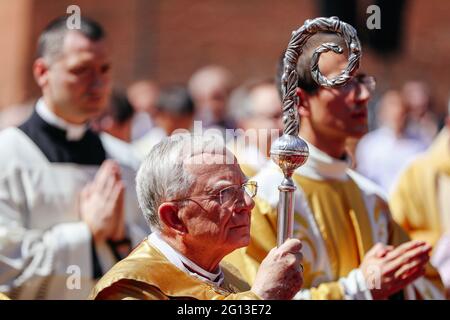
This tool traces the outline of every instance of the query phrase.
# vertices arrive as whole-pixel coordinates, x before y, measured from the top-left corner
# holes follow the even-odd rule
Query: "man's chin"
[[[354,133],[354,132],[350,134],[349,133],[348,138],[352,138],[358,140],[362,138],[367,132],[358,132]]]
[[[240,248],[247,247],[250,243],[250,233],[248,232],[249,233],[239,235],[235,234],[228,237],[227,241],[230,245],[230,247],[234,248],[233,251],[238,249]]]
[[[350,132],[348,132],[348,137],[358,139],[362,138],[364,135],[368,133],[368,127],[365,125],[356,125],[352,127]]]
[[[90,104],[85,106],[84,106],[82,110],[85,115],[89,116],[90,119],[95,118],[101,115],[104,111],[106,107],[105,106],[105,105]]]

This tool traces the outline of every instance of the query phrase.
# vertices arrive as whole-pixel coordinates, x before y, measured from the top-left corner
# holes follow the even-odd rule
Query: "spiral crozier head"
[[[282,170],[286,178],[290,178],[295,170],[306,162],[309,154],[308,146],[305,141],[298,136],[300,119],[297,111],[298,101],[297,93],[298,82],[297,65],[299,58],[303,51],[303,47],[310,37],[319,32],[333,32],[338,34],[344,39],[349,51],[348,63],[346,68],[333,78],[329,79],[320,72],[319,65],[320,54],[330,51],[339,54],[343,53],[344,49],[338,45],[330,42],[321,44],[314,52],[311,59],[311,75],[315,82],[320,86],[331,88],[345,85],[350,80],[359,67],[359,63],[361,56],[361,46],[355,30],[351,25],[341,21],[336,17],[327,18],[321,17],[314,19],[305,21],[304,25],[292,33],[292,36],[285,54],[283,62],[283,74],[281,80],[281,84],[283,108],[283,122],[284,126],[283,135],[272,144],[270,154],[272,159]]]

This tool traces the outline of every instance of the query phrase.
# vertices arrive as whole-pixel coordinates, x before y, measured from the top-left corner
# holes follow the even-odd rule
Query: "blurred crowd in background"
[[[226,139],[225,130],[247,129],[266,130],[262,131],[270,143],[274,130],[280,135],[283,129],[281,100],[273,78],[249,79],[243,83],[235,83],[231,71],[220,65],[207,65],[196,71],[187,83],[164,86],[151,79],[135,81],[128,88],[114,89],[109,103],[103,114],[91,123],[92,128],[100,133],[113,150],[117,150],[116,156],[135,169],[151,147],[178,129],[193,130],[194,121],[198,121],[203,129],[217,128]],[[377,99],[371,103],[373,117],[370,126],[370,132],[359,141],[349,141],[349,150],[354,168],[381,186],[386,192],[390,192],[398,176],[409,162],[429,147],[438,133],[445,124],[446,115],[439,115],[434,110],[434,98],[430,86],[425,82],[414,79],[404,83],[402,87],[389,89],[376,95]],[[18,126],[28,118],[34,107],[33,102],[4,110],[0,113],[1,127]],[[244,166],[249,162],[259,167],[268,160],[268,154],[264,152],[260,155],[256,147],[247,143],[245,153],[251,158],[259,161],[242,161]],[[249,169],[248,173],[255,174],[258,169]],[[240,131],[233,131],[236,136]]]
[[[109,156],[135,173],[150,149],[164,138],[182,130],[191,132],[211,130],[224,138],[236,156],[244,173],[251,178],[270,161],[270,144],[283,132],[282,103],[275,77],[277,61],[286,47],[275,48],[279,55],[264,69],[275,71],[264,75],[258,72],[243,76],[239,69],[234,69],[219,61],[204,60],[188,77],[180,77],[183,81],[166,81],[150,73],[127,82],[112,81],[112,91],[108,98],[108,102],[101,112],[89,121],[89,127],[99,134],[101,141]],[[402,76],[401,71],[391,74],[397,81],[391,81],[387,63],[395,64],[394,56],[401,57],[397,52],[402,36],[401,30],[403,6],[408,1],[398,1],[397,5],[387,5],[385,1],[377,1],[389,7],[386,13],[397,15],[396,23],[392,24],[389,14],[382,20],[390,37],[370,36],[360,27],[364,53],[366,43],[375,52],[386,52],[378,58],[378,65],[385,67],[380,72],[385,76],[377,80],[377,85],[364,116],[368,116],[368,133],[360,139],[349,138],[347,149],[352,168],[379,185],[388,196],[395,188],[399,177],[412,161],[428,150],[447,123],[450,112],[450,100],[447,107],[435,101],[442,101],[442,91],[437,99],[436,86],[425,77]],[[4,105],[0,110],[0,132],[7,128],[20,126],[31,116],[39,102],[39,95],[32,97],[28,93],[27,98],[12,105]],[[332,1],[321,1],[321,14],[328,16],[341,13],[341,20],[356,24],[356,18],[339,11]],[[257,132],[255,139],[246,140],[251,129]],[[115,33],[110,33],[106,27],[107,39],[115,41]],[[293,30],[304,22],[298,18],[298,24],[289,27]],[[234,142],[241,137],[245,140],[242,144]],[[285,43],[287,34],[279,35]],[[200,49],[197,53],[201,58],[202,53]],[[364,57],[361,71],[364,72]],[[93,150],[84,150],[87,154]],[[347,4],[344,9],[352,7]],[[440,82],[441,87],[447,84]],[[367,74],[372,75],[369,69]]]

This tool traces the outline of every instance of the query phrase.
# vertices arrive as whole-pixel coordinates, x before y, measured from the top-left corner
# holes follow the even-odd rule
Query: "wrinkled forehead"
[[[214,170],[218,169],[222,167],[232,167],[237,165],[237,160],[231,152],[228,149],[224,148],[220,150],[216,150],[212,152],[202,152],[186,154],[184,158],[183,163],[186,168],[192,169],[201,168]]]
[[[224,150],[225,154],[215,153],[200,153],[187,156],[184,162],[185,169],[196,178],[205,178],[212,183],[216,181],[223,180],[231,181],[235,182],[242,179],[243,174],[236,159],[229,150]]]

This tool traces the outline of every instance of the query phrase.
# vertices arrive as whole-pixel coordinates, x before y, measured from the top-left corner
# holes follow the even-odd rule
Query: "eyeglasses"
[[[357,75],[350,80],[347,84],[343,85],[342,88],[346,90],[351,91],[355,89],[360,85],[364,85],[369,91],[371,93],[375,92],[376,86],[376,81],[375,77],[371,76],[368,76],[364,74],[359,74],[361,75]]]
[[[243,192],[245,192],[250,198],[254,198],[256,196],[257,192],[257,183],[254,181],[250,181],[238,186],[240,185],[233,185],[225,188],[219,191],[219,195],[218,193],[220,204],[222,205],[233,202],[233,203],[240,197],[238,196],[243,196]]]
[[[240,185],[232,185],[224,188],[220,190],[217,194],[213,195],[198,196],[178,199],[168,200],[168,202],[183,201],[191,200],[196,199],[202,199],[219,198],[219,203],[222,205],[235,204],[237,200],[241,197],[243,198],[246,193],[250,198],[254,198],[256,196],[258,187],[257,182],[253,181],[249,181]]]

